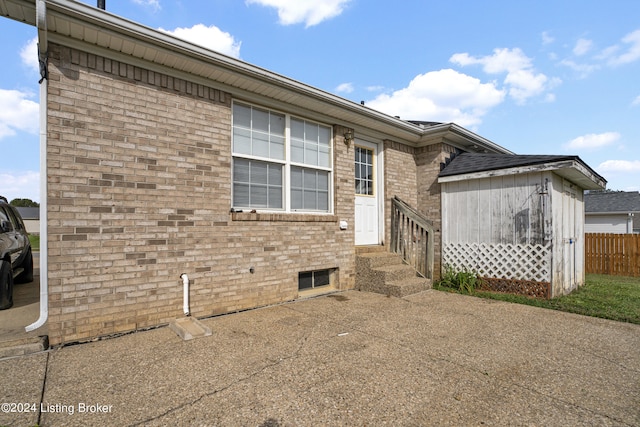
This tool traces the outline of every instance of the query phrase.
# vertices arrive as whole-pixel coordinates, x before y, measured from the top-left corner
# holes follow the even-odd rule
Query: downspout
[[[40,66],[41,80],[39,81],[40,87],[40,110],[39,114],[40,140],[40,253],[39,261],[40,265],[40,314],[38,320],[24,328],[28,332],[37,329],[45,324],[48,318],[48,248],[47,181],[47,101],[48,79],[47,59],[48,53],[48,40],[46,16],[46,5],[44,0],[37,0],[36,7],[36,23],[38,34],[38,59]]]

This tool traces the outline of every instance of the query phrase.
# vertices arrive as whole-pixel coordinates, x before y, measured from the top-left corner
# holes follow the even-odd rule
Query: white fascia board
[[[592,174],[591,172],[580,163],[574,160],[568,160],[559,162],[532,165],[501,169],[482,171],[450,176],[441,177],[437,178],[439,183],[454,182],[468,180],[520,174],[550,171],[554,172],[573,182],[584,189],[603,189],[606,183]]]
[[[466,151],[475,152],[483,152],[507,154],[515,154],[515,153],[455,123],[444,123],[425,127],[418,146],[426,146],[437,143],[443,142]]]

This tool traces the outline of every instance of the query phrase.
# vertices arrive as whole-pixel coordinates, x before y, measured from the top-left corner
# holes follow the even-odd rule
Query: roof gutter
[[[419,146],[423,146],[446,139],[453,145],[471,152],[483,152],[507,154],[513,155],[515,153],[503,147],[498,145],[487,139],[455,123],[444,123],[425,127],[420,138]]]

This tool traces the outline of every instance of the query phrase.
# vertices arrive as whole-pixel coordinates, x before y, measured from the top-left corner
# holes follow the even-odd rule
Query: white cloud
[[[341,14],[346,6],[352,0],[324,0],[320,1],[316,0],[246,0],[246,4],[257,4],[268,7],[276,8],[278,13],[279,21],[280,25],[290,25],[304,23],[307,28],[318,24],[324,21],[335,17]]]
[[[451,69],[444,69],[416,76],[407,87],[396,91],[390,94],[381,94],[371,101],[367,101],[366,105],[391,115],[400,117],[409,120],[425,120],[445,122],[454,122],[462,126],[469,127],[478,125],[485,114],[492,108],[504,101],[505,92],[497,88],[494,83],[482,83],[479,79],[463,74]]]
[[[589,134],[577,137],[565,144],[565,148],[569,150],[581,150],[585,149],[592,150],[608,146],[620,139],[621,135],[616,132],[606,132],[599,134]]]
[[[631,105],[634,106],[639,106],[640,104],[640,95],[638,96],[632,101]]]
[[[240,58],[240,52],[241,42],[235,40],[232,35],[219,29],[217,26],[206,26],[202,24],[197,24],[189,28],[177,28],[174,30],[167,30],[160,28],[159,30],[173,35],[177,37],[195,44],[236,58]]]
[[[20,56],[23,64],[36,73],[39,74],[38,49],[38,38],[34,37],[25,44],[20,51]]]
[[[151,8],[154,12],[161,10],[160,0],[131,0],[136,4],[137,4]]]
[[[573,54],[577,56],[581,56],[586,54],[591,48],[592,46],[592,42],[591,40],[583,39],[579,39],[573,49]]]
[[[606,59],[608,64],[612,66],[618,66],[634,62],[640,59],[640,29],[632,32],[623,37],[622,42],[626,45],[628,45],[626,51],[619,45],[610,46],[603,51],[599,57],[601,59]]]
[[[640,160],[608,160],[601,163],[596,169],[601,173],[640,173]]]
[[[543,46],[544,45],[548,45],[554,42],[555,40],[555,38],[550,35],[549,32],[545,31],[541,34]]]
[[[15,135],[17,131],[22,131],[37,134],[39,129],[39,104],[29,99],[31,95],[27,93],[14,90],[10,90],[0,89],[0,140],[5,137]]]
[[[579,78],[585,78],[591,73],[596,70],[600,68],[600,66],[595,64],[579,64],[574,61],[567,59],[560,61],[560,64],[568,67],[579,73]]]
[[[384,90],[384,86],[380,85],[374,85],[366,87],[366,90],[370,92],[378,92]]]
[[[549,79],[546,75],[536,72],[530,59],[518,48],[511,49],[505,48],[494,50],[492,55],[481,57],[473,57],[466,53],[459,53],[455,54],[450,57],[450,62],[462,66],[477,65],[481,65],[484,71],[489,74],[506,74],[504,82],[508,89],[509,95],[519,104],[525,103],[529,98],[540,95],[556,86],[560,83],[560,79]]]
[[[354,91],[354,88],[352,83],[350,82],[346,83],[343,83],[337,86],[335,90],[336,92],[341,93],[350,93]]]
[[[27,198],[36,201],[40,201],[40,194],[39,190],[40,180],[40,176],[39,172],[33,171],[22,171],[24,172],[10,173],[0,173],[0,195],[4,196],[10,201],[16,198]]]

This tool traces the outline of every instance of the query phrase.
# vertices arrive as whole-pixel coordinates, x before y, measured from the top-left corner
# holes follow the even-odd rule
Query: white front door
[[[377,160],[377,145],[361,141],[357,141],[355,145],[355,239],[355,245],[375,245],[379,243],[379,229],[378,206],[379,194],[377,182],[376,164]]]

